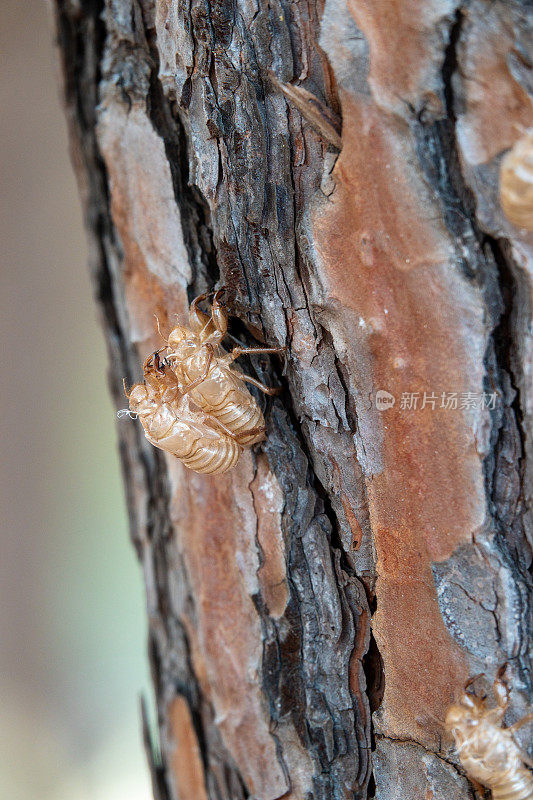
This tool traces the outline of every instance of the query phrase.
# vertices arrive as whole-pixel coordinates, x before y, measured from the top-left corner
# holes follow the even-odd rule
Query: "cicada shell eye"
[[[500,199],[503,210],[508,219],[515,225],[520,228],[533,231],[533,128],[530,128],[515,144],[502,161],[500,171]]]

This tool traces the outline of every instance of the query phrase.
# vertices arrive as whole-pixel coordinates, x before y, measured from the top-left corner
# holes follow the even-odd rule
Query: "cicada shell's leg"
[[[466,692],[479,678],[484,677],[485,673],[482,672],[477,674],[473,676],[467,680],[464,686],[464,691]]]
[[[249,376],[232,373],[246,382],[251,384],[257,387],[263,392],[268,395],[272,396],[276,396],[282,393],[282,387],[268,387],[259,381]]]
[[[526,715],[509,727],[509,730],[513,732],[517,730],[523,726],[533,721],[533,712]]]
[[[124,393],[125,395],[128,400],[130,399],[130,392],[129,394],[126,388],[126,380],[127,379],[123,378],[123,385]]]
[[[208,321],[204,326],[197,334],[201,344],[210,343],[217,347],[226,335],[228,326],[228,314],[220,301],[224,292],[224,288],[214,293],[211,315]],[[203,295],[196,299],[198,301],[209,295]]]
[[[218,333],[219,337],[217,344],[220,343],[227,333],[228,325],[228,314],[221,302],[222,297],[224,293],[224,288],[215,293],[212,305],[212,321],[215,328]]]
[[[228,362],[226,363],[231,363],[242,355],[245,354],[257,354],[261,353],[265,354],[272,354],[281,353],[286,351],[286,347],[278,348],[263,348],[261,347],[253,348],[235,347],[229,355]]]
[[[493,691],[497,704],[498,717],[502,719],[510,703],[510,694],[508,685],[502,677],[498,676],[494,682],[493,687]]]
[[[515,732],[525,725],[533,722],[533,712],[527,714],[508,728],[520,752],[520,755],[525,764],[531,768],[533,768],[533,761],[527,752],[522,749],[519,743],[514,736]]]
[[[203,417],[216,427],[220,428],[223,432],[233,440],[238,441],[238,435],[233,432],[219,420],[215,417],[209,414],[204,412]]]
[[[242,438],[244,440],[249,441],[253,437],[260,433],[263,434],[263,439],[265,435],[265,429],[264,425],[263,425],[248,429],[247,430],[236,435],[237,441]]]

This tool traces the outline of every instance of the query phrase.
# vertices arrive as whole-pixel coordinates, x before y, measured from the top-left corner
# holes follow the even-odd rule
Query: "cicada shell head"
[[[525,133],[515,144],[502,160],[500,171],[500,201],[505,215],[513,224],[519,228],[533,231],[533,128],[529,128]]]

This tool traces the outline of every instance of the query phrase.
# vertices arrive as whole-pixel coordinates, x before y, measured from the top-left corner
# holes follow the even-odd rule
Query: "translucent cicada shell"
[[[166,357],[179,383],[198,407],[216,419],[233,434],[240,445],[249,446],[263,439],[265,434],[265,422],[262,411],[246,386],[247,382],[253,384],[267,394],[277,394],[279,390],[269,388],[242,372],[233,362],[243,353],[271,353],[282,352],[276,348],[234,348],[230,354],[221,347],[221,342],[227,333],[228,316],[220,301],[222,291],[215,293],[210,317],[200,311],[197,305],[206,295],[198,297],[191,305],[189,316],[189,327],[178,325],[168,335]]]
[[[230,354],[220,344],[227,332],[228,317],[220,302],[221,292],[216,292],[209,317],[198,308],[198,303],[205,295],[197,298],[191,305],[189,316],[190,327],[178,325],[172,330],[164,347],[147,358],[143,365],[144,383],[135,385],[128,395],[130,411],[139,418],[147,438],[153,445],[176,456],[189,468],[199,473],[222,474],[235,465],[243,449],[263,439],[265,434],[265,421],[261,410],[246,386],[246,382],[252,383],[268,394],[276,394],[279,390],[268,388],[255,379],[245,375],[232,363],[243,353],[265,353],[280,352],[274,348],[234,348]]]
[[[155,446],[179,458],[186,467],[199,473],[212,474],[221,474],[234,467],[242,452],[242,448],[231,434],[223,430],[217,421],[195,406],[189,394],[181,392],[179,384],[169,366],[155,353],[145,362],[143,370],[145,379],[144,384],[135,384],[128,395],[130,411],[136,414],[142,425],[147,439]]]
[[[459,759],[468,777],[472,780],[492,790],[492,800],[533,800],[533,775],[525,764],[530,762],[526,753],[522,752],[514,737],[514,733],[519,727],[533,720],[533,715],[529,714],[511,727],[503,727],[503,718],[509,703],[509,694],[506,684],[498,678],[494,684],[495,707],[490,708],[486,698],[479,698],[465,690],[473,681],[469,681],[459,702],[450,706],[446,716],[446,729],[453,736]]]
[[[500,202],[506,216],[516,227],[533,231],[533,128],[529,128],[525,133],[515,144],[502,160],[500,171]]]

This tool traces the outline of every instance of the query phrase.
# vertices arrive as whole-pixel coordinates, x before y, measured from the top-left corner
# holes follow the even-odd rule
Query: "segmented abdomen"
[[[231,388],[218,404],[211,407],[210,413],[230,430],[237,438],[240,444],[247,446],[262,440],[264,436],[265,424],[263,414],[252,396],[245,389],[246,395],[237,389]]]
[[[130,407],[138,414],[147,438],[153,445],[179,458],[188,468],[200,473],[211,474],[221,474],[232,468],[236,463],[242,451],[240,445],[232,438],[221,430],[213,428],[205,419],[202,413],[191,409],[188,395],[176,402],[162,402],[159,396],[154,399],[154,391],[149,387],[138,385],[133,388],[130,397]]]
[[[491,787],[493,800],[533,800],[533,774],[525,768],[520,768],[511,776],[505,781],[496,786]]]
[[[172,431],[168,435],[158,439],[153,438],[146,432],[147,438],[157,447],[174,455],[182,461],[188,468],[200,473],[211,474],[221,474],[232,468],[236,463],[242,451],[238,443],[226,434],[217,432],[205,425],[205,433],[198,432],[197,426],[189,426],[186,422],[181,421],[176,423]]]
[[[242,451],[236,441],[225,435],[221,435],[220,439],[215,444],[212,440],[199,439],[195,444],[187,456],[179,456],[183,463],[189,468],[199,473],[208,474],[221,474],[232,468],[236,463]]]
[[[265,430],[265,421],[261,410],[247,388],[243,380],[236,374],[223,367],[215,366],[206,379],[197,387],[190,391],[191,399],[206,413],[214,417],[236,436],[238,443],[243,446],[248,446],[263,439]],[[184,371],[184,383],[191,382],[198,376],[195,371]]]

